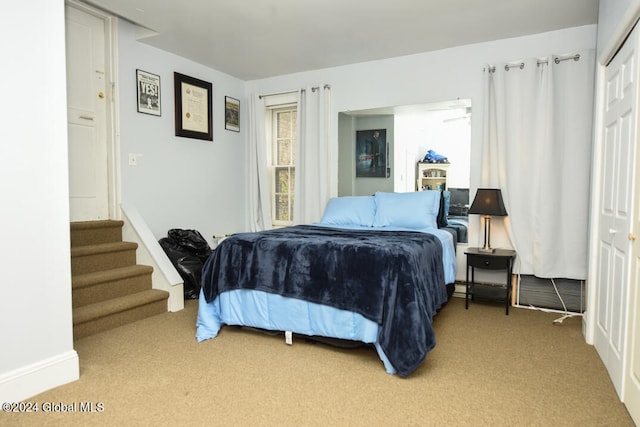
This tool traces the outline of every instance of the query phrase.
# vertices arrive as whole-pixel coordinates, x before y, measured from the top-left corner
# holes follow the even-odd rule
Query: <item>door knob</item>
[[[628,239],[631,241],[635,241],[636,239],[636,235],[634,233],[630,233],[628,236]]]
[[[98,95],[99,98],[102,99],[104,98],[104,94],[103,92],[99,92]]]

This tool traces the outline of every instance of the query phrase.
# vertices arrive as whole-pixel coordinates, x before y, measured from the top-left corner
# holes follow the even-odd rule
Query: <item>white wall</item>
[[[120,137],[122,189],[122,202],[136,207],[157,239],[164,237],[170,228],[197,229],[212,244],[212,235],[245,231],[245,202],[244,195],[246,187],[245,150],[247,113],[244,98],[244,82],[228,75],[139,42],[135,38],[135,26],[125,21],[119,21],[119,67]],[[213,142],[174,136],[174,71],[213,83]],[[161,117],[137,113],[135,69],[140,69],[161,76]],[[241,100],[240,133],[224,129],[224,101],[226,95]],[[129,166],[128,153],[139,154],[137,166]]]
[[[73,350],[68,196],[64,0],[30,0],[11,4],[11,13],[5,13],[0,26],[0,49],[7,60],[0,72],[0,92],[3,96],[0,118],[0,177],[2,201],[0,220],[3,225],[3,248],[0,266],[3,275],[0,290],[0,329],[1,333],[0,368],[0,402],[19,401],[48,389],[78,379],[79,369],[77,353]]]
[[[635,23],[640,12],[640,0],[600,0],[599,5],[597,47],[599,60],[603,60],[599,57],[605,52],[608,57],[613,53],[615,45],[620,43],[619,39],[627,34]]]
[[[338,112],[389,106],[427,103],[462,98],[470,98],[473,106],[471,141],[471,187],[475,187],[480,175],[479,146],[482,134],[483,104],[482,70],[485,64],[553,53],[567,53],[595,47],[596,29],[594,25],[407,56],[245,82],[177,56],[135,41],[135,26],[121,20],[119,28],[119,46],[122,200],[134,204],[159,239],[171,228],[196,228],[209,239],[214,235],[247,230],[246,197],[247,98],[252,93],[272,93],[326,83],[332,86],[333,153],[338,153]],[[214,86],[214,142],[174,137],[173,78],[174,71],[212,82]],[[160,75],[162,88],[162,118],[138,113],[135,106],[135,68]],[[223,107],[225,94],[241,100],[241,133],[236,133],[224,130]],[[332,166],[332,195],[338,195],[338,167],[336,154]],[[128,153],[142,154],[134,168],[127,163]],[[499,227],[494,227],[494,242],[500,243]],[[472,234],[477,224],[471,223]]]
[[[415,55],[293,74],[247,82],[247,93],[271,93],[327,83],[332,86],[332,122],[337,124],[338,113],[343,111],[358,110],[390,106],[419,104],[467,98],[472,100],[473,112],[471,126],[471,187],[476,188],[480,179],[480,146],[484,113],[483,96],[483,67],[488,63],[517,60],[521,58],[546,56],[553,53],[558,54],[571,53],[579,50],[596,48],[597,25],[578,27],[529,36],[463,46]],[[509,244],[497,223],[492,230],[492,241],[497,245]],[[479,243],[479,219],[470,223],[470,246]],[[332,171],[334,190],[333,195],[337,194],[337,160]],[[337,154],[338,129],[335,124],[332,151]]]
[[[344,159],[351,159],[354,151],[353,145],[340,143],[338,149],[338,156],[339,161],[338,170],[338,185],[337,196],[349,196],[354,194],[355,172],[355,165],[350,161],[344,165]],[[353,141],[355,133],[355,117],[343,113],[339,113],[338,124],[338,134],[339,141]]]

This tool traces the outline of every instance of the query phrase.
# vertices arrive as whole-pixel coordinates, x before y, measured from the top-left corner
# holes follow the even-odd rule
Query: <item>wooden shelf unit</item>
[[[449,167],[449,163],[429,163],[417,162],[417,176],[416,189],[417,191],[428,190],[447,190],[447,176]]]

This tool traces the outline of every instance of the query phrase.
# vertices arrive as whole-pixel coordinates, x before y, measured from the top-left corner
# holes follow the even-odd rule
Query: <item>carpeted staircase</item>
[[[74,340],[168,311],[167,310],[168,293],[162,290],[152,289],[152,267],[136,264],[136,243],[122,242],[122,231],[123,221],[108,221],[71,222],[71,261]]]

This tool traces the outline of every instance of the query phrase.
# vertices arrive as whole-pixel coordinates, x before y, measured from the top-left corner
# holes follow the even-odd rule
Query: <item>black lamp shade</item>
[[[500,189],[490,189],[483,188],[478,189],[472,204],[468,212],[470,214],[475,214],[497,216],[506,216],[508,215],[503,201]]]

